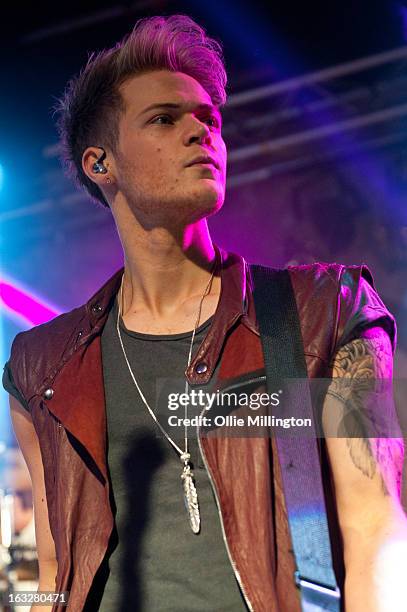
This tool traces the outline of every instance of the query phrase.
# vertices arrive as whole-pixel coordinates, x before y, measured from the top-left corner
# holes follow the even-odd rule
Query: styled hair
[[[108,208],[108,204],[97,185],[87,177],[82,168],[82,155],[88,146],[108,147],[115,153],[118,141],[118,125],[121,114],[126,109],[119,88],[129,77],[147,72],[165,69],[186,74],[197,80],[210,96],[214,105],[221,107],[226,101],[225,89],[227,80],[221,44],[206,35],[205,30],[189,17],[184,15],[146,17],[137,21],[132,31],[121,40],[115,47],[90,55],[86,64],[79,74],[71,79],[54,109],[57,116],[56,125],[60,137],[62,150],[61,159],[67,174],[95,200]]]

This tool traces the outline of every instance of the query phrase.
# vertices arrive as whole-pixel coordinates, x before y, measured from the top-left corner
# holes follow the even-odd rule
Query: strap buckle
[[[296,586],[300,589],[301,595],[302,612],[319,612],[323,611],[336,612],[340,612],[341,608],[341,595],[338,586],[334,589],[308,580],[300,576],[299,572],[297,570],[294,575]]]

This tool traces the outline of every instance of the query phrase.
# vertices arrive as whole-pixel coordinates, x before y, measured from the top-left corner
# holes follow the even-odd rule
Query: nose
[[[212,139],[211,132],[208,125],[197,118],[195,116],[191,121],[188,128],[185,133],[185,144],[189,145],[197,143],[211,143]]]

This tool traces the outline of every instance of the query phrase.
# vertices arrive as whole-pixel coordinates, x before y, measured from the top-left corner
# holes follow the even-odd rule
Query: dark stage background
[[[391,1],[331,1],[322,8],[313,3],[276,1],[265,4],[255,1],[180,2],[147,0],[138,2],[36,3],[15,3],[1,9],[0,157],[0,234],[2,277],[1,356],[6,361],[14,334],[33,325],[24,295],[31,294],[61,312],[84,302],[121,264],[121,250],[109,212],[91,202],[65,179],[58,160],[58,146],[51,109],[69,77],[78,71],[91,51],[110,46],[129,31],[138,17],[156,14],[186,13],[205,26],[209,34],[223,41],[229,80],[229,102],[224,112],[224,136],[229,149],[228,192],[223,210],[209,222],[216,243],[241,253],[249,260],[277,266],[318,261],[334,261],[352,264],[366,263],[372,270],[380,295],[398,319],[399,347],[396,359],[396,377],[407,377],[407,313],[406,268],[407,218],[405,203],[407,192],[407,72],[407,3]],[[4,393],[0,423],[0,440],[11,435]]]

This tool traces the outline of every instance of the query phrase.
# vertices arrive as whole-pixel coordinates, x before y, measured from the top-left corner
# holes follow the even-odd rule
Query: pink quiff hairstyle
[[[121,113],[126,109],[118,88],[130,77],[155,70],[165,69],[184,73],[196,79],[209,94],[214,105],[221,107],[227,102],[225,89],[227,80],[221,44],[206,35],[205,30],[189,17],[184,15],[146,17],[137,21],[131,33],[127,35],[113,48],[91,54],[86,65],[79,74],[68,82],[66,89],[54,108],[57,117],[56,124],[62,147],[61,159],[67,174],[95,200],[108,208],[108,204],[99,188],[84,173],[82,167],[83,153],[88,146],[106,146],[115,152],[118,139],[118,124]]]

